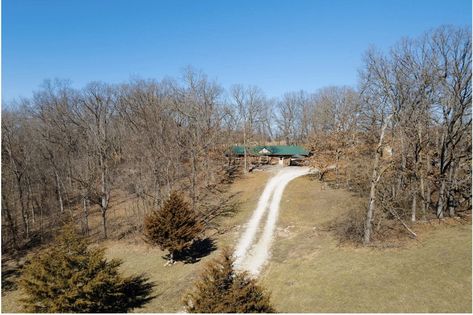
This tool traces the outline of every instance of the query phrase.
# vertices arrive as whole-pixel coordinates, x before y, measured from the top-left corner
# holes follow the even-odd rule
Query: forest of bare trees
[[[108,238],[112,227],[107,221],[111,203],[119,190],[140,200],[149,208],[160,206],[173,190],[184,191],[193,209],[205,213],[206,192],[222,182],[229,164],[224,154],[232,144],[248,146],[273,142],[303,145],[313,151],[312,164],[321,169],[322,179],[325,169],[333,170],[337,187],[351,190],[364,199],[361,242],[370,243],[377,229],[387,220],[399,221],[410,234],[409,222],[431,218],[455,217],[471,209],[471,34],[467,28],[441,27],[414,39],[402,39],[388,53],[370,49],[364,56],[357,87],[325,87],[313,93],[301,91],[287,93],[277,99],[268,98],[257,86],[234,85],[227,91],[203,74],[190,68],[178,79],[152,80],[136,80],[116,85],[94,82],[76,90],[66,81],[46,81],[33,97],[2,106],[2,243],[4,251],[20,249],[32,242],[45,242],[67,218],[73,218],[86,236],[89,232],[89,215],[94,211],[101,214],[102,238]]]

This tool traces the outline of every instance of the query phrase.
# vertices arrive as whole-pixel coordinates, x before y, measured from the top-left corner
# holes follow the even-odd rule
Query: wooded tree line
[[[259,87],[235,85],[227,91],[201,73],[188,68],[180,79],[150,80],[136,80],[116,85],[94,82],[81,89],[74,89],[65,81],[48,81],[29,99],[24,99],[2,107],[2,243],[4,249],[20,247],[32,240],[43,240],[66,217],[73,215],[85,234],[89,233],[88,217],[92,211],[101,211],[103,237],[108,237],[107,215],[116,190],[121,190],[140,198],[150,208],[161,206],[173,189],[186,192],[192,209],[201,213],[204,222],[214,216],[206,211],[204,196],[224,179],[228,164],[224,154],[230,145],[241,144],[248,146],[276,141],[286,144],[301,144],[316,152],[312,163],[321,169],[322,178],[326,168],[336,172],[336,186],[350,188],[366,199],[363,227],[363,237],[366,244],[372,239],[374,227],[384,220],[393,219],[403,222],[431,216],[454,216],[471,206],[471,32],[465,28],[441,27],[415,39],[403,39],[386,54],[370,48],[364,57],[358,87],[327,87],[312,93],[301,91],[287,93],[277,99],[268,98]]]
[[[365,112],[372,116],[369,120],[378,122],[372,131],[376,136],[376,152],[370,182],[370,194],[363,239],[364,243],[369,243],[375,211],[379,211],[378,220],[385,214],[399,220],[408,217],[414,222],[419,216],[425,219],[431,212],[441,219],[447,214],[453,217],[460,211],[471,210],[471,74],[471,31],[467,29],[457,29],[449,27],[442,27],[416,39],[405,39],[392,48],[389,54],[385,55],[370,50],[365,57],[365,66],[361,78],[361,97]],[[386,145],[390,145],[395,152],[390,159],[381,159],[381,149]]]
[[[115,86],[94,82],[79,90],[71,88],[66,82],[47,81],[41,90],[35,93],[33,98],[22,101],[14,107],[3,108],[2,137],[2,205],[4,229],[9,231],[1,236],[4,243],[17,247],[36,235],[42,237],[58,223],[63,215],[68,216],[72,213],[83,228],[84,233],[89,234],[88,217],[92,207],[99,208],[102,217],[103,237],[107,238],[107,215],[114,189],[125,190],[148,202],[150,206],[159,206],[174,188],[187,192],[194,210],[198,210],[201,190],[217,183],[223,166],[224,153],[233,136],[227,107],[221,100],[222,89],[215,83],[210,81],[202,74],[188,70],[182,80],[148,81],[135,81]]]

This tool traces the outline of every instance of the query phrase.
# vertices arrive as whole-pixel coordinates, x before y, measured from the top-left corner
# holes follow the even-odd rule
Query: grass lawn
[[[402,248],[385,250],[347,247],[340,247],[330,233],[322,230],[326,222],[349,210],[355,199],[347,192],[340,190],[322,190],[318,182],[303,176],[288,184],[282,200],[277,236],[273,244],[270,261],[261,275],[261,283],[271,291],[273,303],[279,312],[471,312],[471,225],[440,226],[419,233],[420,242],[414,242]],[[218,250],[194,264],[178,263],[172,266],[164,266],[165,261],[162,257],[165,253],[142,243],[122,240],[105,242],[107,257],[123,259],[122,271],[127,274],[145,272],[156,284],[155,292],[156,298],[136,312],[182,312],[182,296],[192,285],[206,261],[218,254]],[[257,172],[237,181],[231,187],[232,193],[239,193],[238,198],[241,202],[238,213],[220,219],[222,233],[214,236],[218,247],[233,246],[254,209],[268,179],[272,174],[265,172]],[[17,291],[2,291],[2,312],[21,312],[18,299],[21,294]]]
[[[348,209],[355,200],[349,193],[339,190],[321,190],[320,184],[305,177],[294,180],[288,186],[283,197],[278,225],[279,232],[273,246],[273,252],[270,264],[262,276],[262,283],[272,291],[272,300],[277,310],[283,312],[471,312],[472,247],[471,238],[471,225],[438,226],[419,233],[419,242],[414,242],[402,248],[386,249],[340,247],[330,233],[320,230],[327,221]]]
[[[134,243],[130,241],[122,241],[108,241],[101,244],[106,247],[106,255],[110,258],[118,258],[123,260],[122,270],[125,274],[144,273],[149,276],[151,281],[154,281],[156,285],[154,293],[156,297],[142,308],[133,310],[137,312],[176,312],[183,311],[182,297],[187,290],[191,289],[193,280],[198,276],[205,262],[219,254],[218,249],[197,263],[191,264],[176,263],[172,266],[164,266],[167,261],[161,257],[167,253],[140,242]],[[266,172],[257,172],[235,182],[231,187],[230,193],[238,193],[238,198],[241,202],[238,212],[231,216],[220,218],[221,230],[225,231],[224,235],[219,233],[214,236],[218,247],[231,246],[235,243],[241,231],[241,227],[249,218],[270,174]],[[2,290],[2,312],[22,312],[20,301],[21,295],[19,290]],[[10,280],[14,280],[12,276]]]
[[[121,258],[124,262],[122,270],[126,273],[136,273],[145,272],[157,284],[155,292],[157,296],[149,303],[142,308],[134,311],[139,312],[174,312],[183,311],[182,295],[188,290],[191,289],[193,281],[199,274],[204,263],[219,254],[219,250],[217,250],[197,263],[191,264],[178,263],[172,266],[164,266],[166,262],[162,257],[166,253],[156,248],[151,248],[146,245],[138,245],[128,244],[124,242],[109,242],[107,245],[107,256],[111,258]],[[218,249],[227,246],[232,246],[236,241],[239,235],[241,227],[246,221],[253,210],[253,208],[264,188],[266,181],[269,177],[268,173],[249,174],[247,178],[238,180],[231,188],[232,193],[239,193],[238,197],[241,202],[239,210],[235,215],[228,217],[224,217],[220,219],[220,224],[225,233],[220,235],[215,235]]]

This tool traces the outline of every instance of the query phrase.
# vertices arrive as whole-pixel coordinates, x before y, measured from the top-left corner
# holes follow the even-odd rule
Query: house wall
[[[257,164],[266,163],[270,165],[280,165],[281,158],[282,158],[282,165],[285,166],[289,166],[291,158],[290,157],[276,157],[256,156],[249,156],[247,157],[249,165],[250,164]],[[244,157],[239,157],[235,158],[242,164],[243,163]]]

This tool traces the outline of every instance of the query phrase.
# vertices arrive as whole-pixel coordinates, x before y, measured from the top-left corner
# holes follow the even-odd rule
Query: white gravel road
[[[235,268],[238,270],[245,270],[254,276],[258,275],[269,256],[270,247],[272,242],[279,212],[279,207],[283,192],[288,183],[295,178],[308,174],[311,168],[306,167],[283,167],[268,181],[255,210],[238,242],[234,255],[235,257]],[[266,222],[261,222],[266,214]]]

